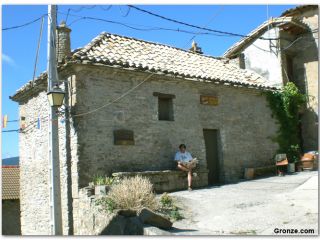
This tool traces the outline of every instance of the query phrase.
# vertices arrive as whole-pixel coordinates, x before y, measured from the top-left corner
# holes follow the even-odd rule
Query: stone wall
[[[74,231],[74,235],[99,235],[106,227],[115,214],[109,214],[102,210],[96,205],[95,201],[98,196],[92,195],[88,195],[87,188],[83,188],[79,191],[78,200],[78,217],[77,226]]]
[[[21,231],[22,235],[35,235],[39,234],[46,235],[50,235],[49,198],[49,179],[48,146],[48,121],[42,121],[41,129],[37,129],[37,117],[46,118],[48,115],[48,105],[46,93],[43,91],[36,96],[25,103],[20,105],[20,117],[25,117],[27,127],[24,132],[19,133],[19,138],[20,176],[20,192],[21,214]]]
[[[173,169],[175,165],[173,158],[179,144],[185,142],[189,151],[199,159],[200,169],[207,169],[203,132],[203,128],[219,129],[221,141],[220,159],[223,167],[222,174],[225,182],[238,180],[243,174],[243,167],[268,165],[278,147],[269,138],[275,135],[277,127],[265,100],[260,91],[235,89],[234,87],[225,87],[209,83],[202,83],[158,76],[153,76],[148,81],[120,100],[93,113],[74,120],[78,126],[79,176],[80,187],[85,187],[96,173],[112,174],[112,172],[131,171],[164,170]],[[77,95],[78,99],[74,111],[81,114],[99,107],[116,98],[142,81],[148,74],[91,66],[93,67],[79,67],[77,74]],[[152,95],[155,92],[174,94],[173,104],[174,114],[174,121],[158,121],[158,98]],[[114,145],[113,131],[117,129],[125,129],[134,131],[134,145]],[[201,94],[216,94],[220,100],[217,107],[200,105],[199,100]]]
[[[295,81],[305,93],[309,96],[306,110],[302,116],[302,131],[304,152],[318,149],[318,80],[319,82],[318,75],[318,31],[313,33],[304,35],[304,38],[296,45],[294,47],[293,51],[295,51],[294,60],[293,59]],[[305,12],[299,17],[301,21],[307,25],[312,30],[318,30],[318,9],[314,9]]]
[[[21,235],[21,230],[20,211],[20,201],[18,200],[2,200],[2,235]]]
[[[133,177],[138,175],[143,177],[148,178],[153,186],[153,190],[158,193],[170,192],[180,190],[186,190],[188,186],[187,181],[187,173],[179,170],[174,171],[172,170],[167,170],[163,171],[155,171],[133,172],[123,172],[113,173],[112,176],[120,179],[128,177]],[[196,168],[194,171],[198,175],[192,179],[192,187],[195,188],[204,187],[208,186],[208,171],[204,170],[198,171]]]
[[[48,147],[48,118],[49,106],[47,98],[46,90],[43,90],[33,98],[24,103],[20,103],[20,117],[25,117],[27,128],[19,134],[20,158],[20,174],[21,228],[22,235],[51,235],[50,226],[49,183],[49,178],[50,174],[49,170]],[[61,199],[63,234],[66,235],[70,233],[69,227],[71,218],[70,211],[68,191],[71,191],[68,187],[68,171],[67,164],[70,160],[66,161],[71,151],[69,146],[67,145],[70,138],[66,138],[66,122],[60,118],[58,122],[59,128],[60,162]],[[37,117],[41,118],[40,130],[37,127]]]

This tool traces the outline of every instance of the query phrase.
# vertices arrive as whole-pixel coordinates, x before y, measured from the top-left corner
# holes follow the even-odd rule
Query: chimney
[[[62,21],[59,26],[57,26],[56,42],[57,50],[56,48],[57,59],[58,63],[60,63],[64,61],[62,60],[66,57],[70,56],[71,53],[70,36],[71,29],[67,27],[65,21]]]
[[[192,46],[189,50],[195,53],[203,54],[202,49],[196,45],[198,44],[193,40],[192,45]]]

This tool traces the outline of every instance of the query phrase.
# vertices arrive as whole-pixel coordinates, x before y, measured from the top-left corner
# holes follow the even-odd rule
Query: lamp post
[[[49,198],[50,206],[50,229],[52,235],[62,235],[62,222],[61,199],[60,171],[59,154],[59,144],[58,121],[57,111],[59,106],[61,106],[63,101],[64,95],[63,91],[59,87],[58,76],[56,62],[56,5],[48,5],[48,58],[47,65],[48,87],[47,95],[50,105],[48,126],[49,132],[48,131],[49,139],[49,164],[50,200]]]
[[[47,94],[49,103],[51,107],[58,107],[62,106],[65,94],[65,92],[57,85],[56,85],[50,90],[49,90]]]

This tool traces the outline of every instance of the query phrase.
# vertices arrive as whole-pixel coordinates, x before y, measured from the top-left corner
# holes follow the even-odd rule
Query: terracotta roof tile
[[[3,200],[12,199],[19,199],[20,193],[20,178],[19,180],[20,172],[20,168],[18,167],[2,167],[2,198]]]
[[[76,50],[73,54],[73,60],[88,61],[94,63],[101,63],[107,65],[112,65],[116,64],[125,67],[129,66],[140,70],[157,71],[179,75],[183,77],[196,78],[208,80],[213,80],[221,82],[232,83],[260,88],[272,88],[263,77],[251,71],[238,68],[232,64],[229,64],[220,59],[161,44],[146,41],[103,32],[84,47]]]

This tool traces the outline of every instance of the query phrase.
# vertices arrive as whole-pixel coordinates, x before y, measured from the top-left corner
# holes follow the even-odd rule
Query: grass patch
[[[181,210],[176,204],[174,200],[168,193],[165,193],[160,197],[160,201],[161,207],[159,210],[159,212],[167,216],[173,221],[178,221],[184,218],[180,211]]]

